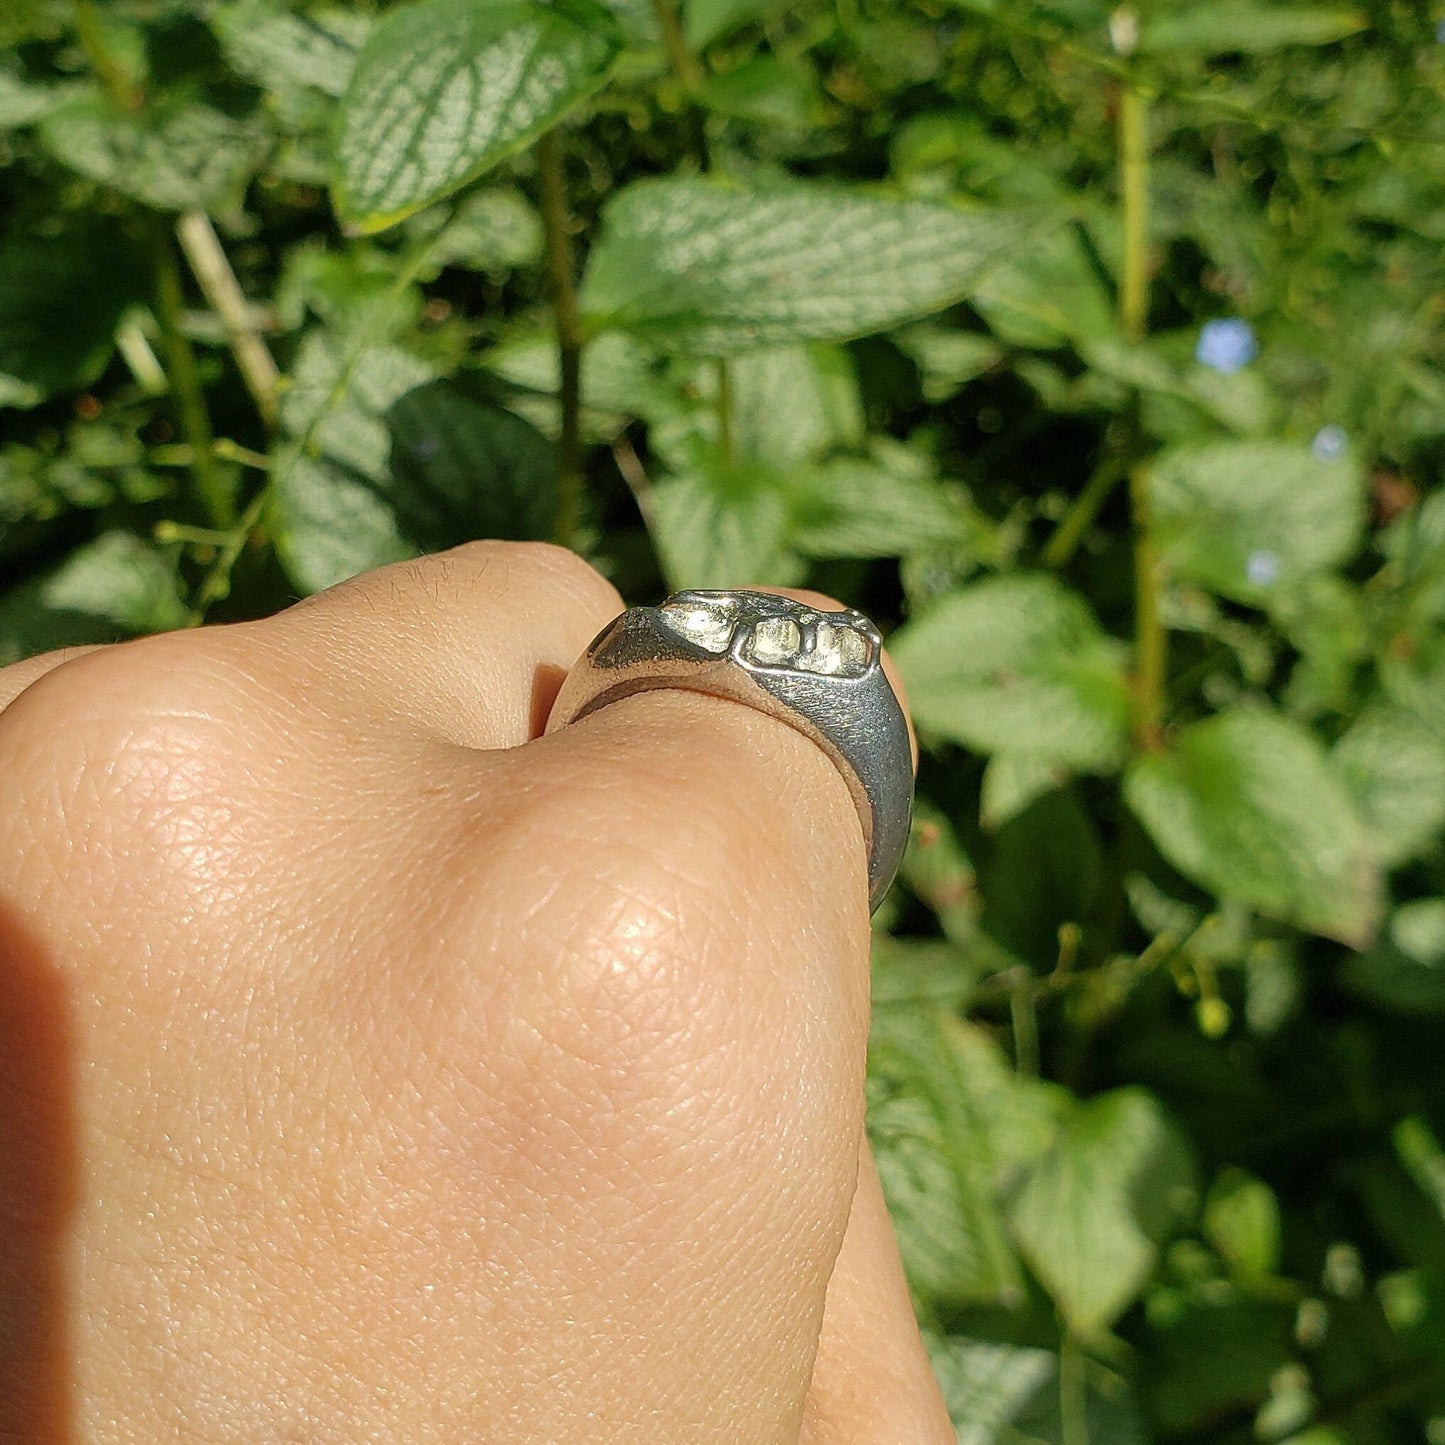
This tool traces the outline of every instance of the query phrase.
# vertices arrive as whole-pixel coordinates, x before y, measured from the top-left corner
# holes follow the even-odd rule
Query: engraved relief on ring
[[[856,611],[821,612],[786,598],[755,592],[687,591],[674,594],[657,611],[667,627],[703,650],[720,655],[728,654],[743,666],[765,670],[784,670],[839,677],[860,677],[876,664],[882,640],[871,622]]]

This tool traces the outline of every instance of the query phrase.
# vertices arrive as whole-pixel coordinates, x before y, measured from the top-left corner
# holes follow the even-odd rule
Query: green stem
[[[573,544],[581,514],[583,483],[580,431],[582,337],[574,277],[574,263],[560,131],[555,126],[539,139],[537,152],[546,259],[554,314],[560,376],[559,493],[554,538],[565,547]]]
[[[1044,548],[1042,559],[1046,566],[1059,571],[1069,564],[1080,542],[1097,515],[1104,502],[1127,471],[1124,459],[1116,449],[1111,448],[1100,461]]]
[[[1167,673],[1167,638],[1160,615],[1162,576],[1160,552],[1151,517],[1148,468],[1137,460],[1128,467],[1135,564],[1135,646],[1133,688],[1133,734],[1138,747],[1153,751],[1161,747]],[[1119,298],[1119,324],[1126,339],[1137,344],[1147,332],[1149,275],[1148,232],[1148,101],[1136,87],[1126,82],[1122,89],[1118,121],[1118,136],[1124,253]]]
[[[236,522],[235,504],[216,466],[213,431],[192,348],[182,329],[184,299],[180,273],[168,228],[159,220],[152,230],[152,247],[156,277],[157,317],[166,353],[169,377],[176,400],[178,419],[184,436],[192,451],[192,470],[200,500],[213,527],[228,531]]]
[[[1135,648],[1132,702],[1134,738],[1140,747],[1153,752],[1162,746],[1167,664],[1167,635],[1160,616],[1161,560],[1150,509],[1148,469],[1142,461],[1129,468],[1129,487],[1134,530],[1135,594]]]
[[[1061,1445],[1089,1445],[1083,1351],[1072,1331],[1066,1328],[1061,1341],[1059,1371]]]
[[[730,369],[726,358],[717,358],[715,363],[717,388],[716,401],[717,443],[719,457],[725,467],[731,467],[734,457],[733,434],[733,395]]]
[[[242,550],[260,525],[271,496],[270,482],[258,491],[222,542],[215,561],[198,589],[195,601],[187,620],[189,627],[204,624],[209,607],[229,595],[233,570]]]
[[[139,110],[144,103],[144,96],[129,80],[107,46],[103,30],[92,0],[75,0],[75,23],[77,35],[91,71],[107,97],[116,108],[129,112]]]
[[[1016,1074],[1023,1079],[1037,1077],[1039,1069],[1039,1050],[1038,1023],[1032,975],[1025,969],[1019,969],[1010,989],[1009,998],[1011,1025],[1014,1039]]]
[[[699,170],[705,173],[709,170],[709,151],[705,113],[697,98],[705,77],[699,61],[689,50],[676,10],[670,0],[653,0],[653,8],[669,66],[681,85],[685,101],[683,120],[688,147]]]
[[[1148,267],[1148,102],[1141,92],[1127,83],[1121,93],[1118,121],[1124,252],[1122,280],[1119,297],[1119,320],[1126,339],[1134,343],[1142,340],[1147,329]]]
[[[653,0],[653,8],[663,45],[669,64],[690,97],[702,81],[701,67],[689,50],[677,13],[669,0]]]

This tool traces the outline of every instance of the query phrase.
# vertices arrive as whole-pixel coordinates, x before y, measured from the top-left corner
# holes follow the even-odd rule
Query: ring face
[[[658,606],[627,609],[601,632],[570,671],[558,695],[546,729],[548,733],[635,692],[661,687],[682,688],[737,700],[781,719],[819,744],[839,769],[857,806],[867,849],[871,907],[877,907],[895,874],[908,837],[913,783],[910,739],[901,708],[881,666],[882,638],[874,624],[856,609],[822,610],[769,592],[696,590],[675,593]]]
[[[772,594],[699,590],[674,593],[657,609],[664,624],[684,638],[711,653],[726,654],[742,667],[811,673],[824,676],[861,677],[879,660],[883,640],[870,620],[854,610],[823,612]]]

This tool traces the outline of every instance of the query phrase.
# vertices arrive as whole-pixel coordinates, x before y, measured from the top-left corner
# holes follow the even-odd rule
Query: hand
[[[825,755],[794,730],[747,707],[680,691],[650,691],[540,738],[563,671],[622,603],[610,585],[569,553],[539,545],[485,543],[362,576],[269,620],[39,658],[0,673],[0,1385],[0,1440],[71,1441],[789,1442],[929,1445],[954,1439],[923,1354],[861,1126],[868,940],[864,847],[849,792]]]

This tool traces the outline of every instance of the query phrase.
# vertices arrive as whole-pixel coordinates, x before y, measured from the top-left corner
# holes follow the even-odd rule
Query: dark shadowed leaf
[[[403,394],[386,415],[392,437],[390,493],[401,534],[420,551],[438,550],[468,538],[545,539],[552,535],[557,501],[556,449],[527,422],[500,408],[468,396],[446,382],[434,382]]]
[[[124,311],[147,293],[144,274],[131,245],[116,227],[99,227],[58,237],[10,238],[0,245],[0,406],[31,406],[56,393],[80,389],[97,379],[112,353],[114,331]]]

